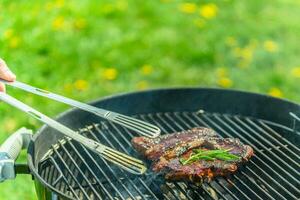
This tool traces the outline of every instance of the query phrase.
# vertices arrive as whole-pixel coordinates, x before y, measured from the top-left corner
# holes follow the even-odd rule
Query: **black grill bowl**
[[[198,126],[210,127],[223,137],[232,137],[239,138],[243,143],[251,145],[255,151],[255,156],[235,174],[227,177],[220,177],[209,183],[205,183],[200,186],[181,182],[173,183],[165,182],[161,175],[154,174],[149,170],[144,176],[137,176],[127,173],[104,160],[100,157],[77,143],[64,137],[59,133],[44,125],[35,135],[28,149],[28,162],[30,169],[38,184],[46,191],[51,191],[61,199],[201,199],[295,199],[300,198],[300,176],[299,172],[300,160],[300,135],[297,120],[290,115],[300,116],[300,106],[292,102],[263,95],[231,90],[196,88],[182,88],[180,89],[164,89],[125,94],[106,98],[93,102],[95,106],[103,108],[139,118],[157,125],[161,128],[163,134],[170,133]],[[131,148],[130,140],[137,134],[86,112],[74,109],[61,114],[57,119],[62,123],[88,137],[126,153],[144,159]]]

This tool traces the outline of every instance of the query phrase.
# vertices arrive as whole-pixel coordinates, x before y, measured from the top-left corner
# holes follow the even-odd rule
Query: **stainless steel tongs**
[[[93,151],[99,154],[104,158],[109,161],[130,172],[136,174],[143,174],[147,169],[142,161],[137,159],[115,150],[102,144],[90,139],[83,136],[67,127],[56,121],[50,118],[36,110],[21,102],[9,95],[3,92],[0,92],[0,100],[1,100],[23,111],[53,128],[57,130],[66,136],[82,144]]]
[[[0,100],[1,100],[13,106],[30,115],[40,121],[46,124],[60,132],[66,136],[82,144],[93,151],[97,153],[107,160],[132,173],[137,174],[143,174],[147,169],[142,161],[113,149],[104,145],[100,143],[85,137],[65,126],[58,122],[45,115],[29,106],[23,103],[11,96],[3,92],[0,92]]]
[[[81,109],[85,111],[90,112],[101,117],[118,124],[132,130],[137,132],[147,137],[154,138],[160,135],[160,129],[156,126],[146,122],[130,117],[117,113],[106,110],[89,105],[69,98],[56,94],[50,92],[42,89],[37,88],[21,82],[16,81],[14,82],[10,82],[0,79],[0,81],[6,84],[26,91],[38,95],[60,102],[64,103],[71,106]]]

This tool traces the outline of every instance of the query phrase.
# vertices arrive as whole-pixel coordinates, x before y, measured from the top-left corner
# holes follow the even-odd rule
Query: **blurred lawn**
[[[110,94],[168,86],[193,86],[234,88],[269,94],[300,102],[300,44],[299,40],[300,30],[300,2],[296,0],[248,0],[194,1],[187,3],[178,0],[144,1],[125,0],[109,1],[47,1],[6,1],[0,2],[0,57],[4,58],[8,64],[17,75],[19,80],[80,100],[87,101]],[[0,143],[21,126],[37,129],[41,124],[13,108],[2,103],[0,103]],[[0,200],[36,199],[31,177],[20,175],[16,181],[10,181],[0,185]],[[8,88],[9,93],[44,112],[53,116],[65,110],[66,106],[45,99]],[[26,161],[23,154],[19,160]]]

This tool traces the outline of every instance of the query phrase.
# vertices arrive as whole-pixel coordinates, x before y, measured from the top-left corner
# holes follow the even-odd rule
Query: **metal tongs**
[[[16,81],[12,82],[6,81],[0,78],[0,82],[4,83],[11,86],[21,89],[25,91],[51,99],[80,109],[89,112],[113,122],[132,130],[150,138],[154,138],[160,135],[161,130],[156,126],[141,120],[126,116],[121,114],[106,110],[93,106],[75,100],[56,94],[52,93],[48,91],[34,87],[24,83]]]
[[[46,124],[60,132],[66,136],[82,144],[93,151],[99,154],[104,158],[109,161],[130,172],[136,174],[143,174],[147,169],[142,161],[138,159],[132,157],[113,149],[95,141],[85,137],[67,127],[45,115],[29,106],[23,103],[11,96],[3,92],[0,92],[0,100],[1,100],[13,106],[30,115],[40,121]],[[35,91],[43,91],[42,94],[47,94],[56,95],[51,99],[56,99],[56,96],[63,98],[65,98],[61,96],[57,95],[35,88],[29,86],[26,90],[27,92],[31,88],[37,90]],[[0,82],[8,83],[19,88],[22,86],[28,86],[19,82],[10,83],[10,82],[0,80]],[[78,102],[80,106],[81,105],[89,105]],[[76,101],[69,99],[72,103]],[[49,95],[41,95],[47,97]],[[109,110],[105,112],[111,113]],[[113,113],[114,115],[118,115],[117,113]],[[90,106],[92,108],[96,107]],[[39,92],[32,92],[37,93]]]

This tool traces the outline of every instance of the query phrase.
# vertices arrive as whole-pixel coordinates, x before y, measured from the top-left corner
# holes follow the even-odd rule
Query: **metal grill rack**
[[[284,137],[285,134],[292,134],[294,130],[273,122],[240,116],[201,112],[160,113],[140,115],[136,117],[157,125],[162,129],[162,133],[170,133],[200,126],[210,127],[223,137],[232,137],[239,138],[243,143],[251,145],[255,151],[255,155],[246,165],[241,167],[238,172],[225,178],[220,177],[209,183],[205,183],[200,186],[186,183],[168,183],[159,175],[152,173],[149,169],[146,175],[140,176],[131,175],[107,162],[103,159],[79,144],[66,138],[53,145],[51,151],[45,160],[38,165],[39,173],[51,185],[74,199],[112,199],[116,200],[143,199],[166,199],[170,200],[187,199],[271,199],[275,200],[282,199],[300,199],[300,148]],[[101,122],[78,130],[84,135],[119,150],[137,157],[140,157],[131,146],[130,141],[134,136],[131,132],[119,126],[106,121]]]

